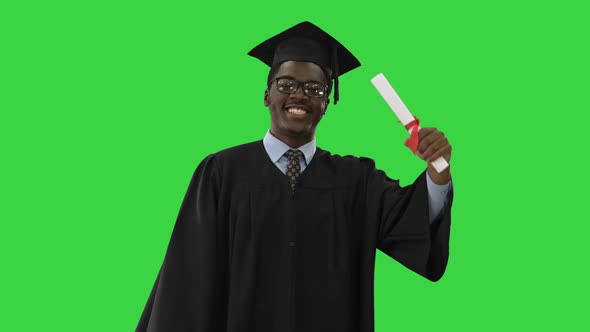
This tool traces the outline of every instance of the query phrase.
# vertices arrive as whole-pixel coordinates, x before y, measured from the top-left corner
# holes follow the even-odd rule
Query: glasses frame
[[[286,94],[291,94],[296,93],[299,89],[301,87],[304,94],[309,97],[316,98],[320,98],[325,97],[328,91],[328,85],[318,81],[312,80],[308,81],[304,81],[304,82],[296,80],[291,77],[287,76],[282,76],[280,77],[276,77],[268,82],[269,87],[273,82],[276,82],[276,88],[278,92]],[[279,88],[278,81],[282,79],[289,80],[296,83],[295,89],[293,92],[281,91]],[[311,95],[307,92],[311,89],[305,89],[305,85],[306,83],[320,84],[323,88],[323,94],[319,96]]]

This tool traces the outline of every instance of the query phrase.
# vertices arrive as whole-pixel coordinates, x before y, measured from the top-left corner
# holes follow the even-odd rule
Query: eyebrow
[[[283,75],[285,76],[280,76],[274,78],[276,79],[288,79],[297,80],[296,78],[288,75]],[[306,83],[317,83],[326,85],[326,83],[321,82],[323,81],[313,80],[310,80],[306,81],[301,81],[299,82]]]

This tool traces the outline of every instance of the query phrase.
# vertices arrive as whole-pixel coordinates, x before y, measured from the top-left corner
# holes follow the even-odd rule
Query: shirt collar
[[[276,163],[288,150],[293,149],[270,133],[270,130],[268,130],[263,140],[264,147],[272,162]],[[309,164],[314,155],[316,151],[316,140],[315,135],[312,140],[298,148],[305,156],[306,164]]]

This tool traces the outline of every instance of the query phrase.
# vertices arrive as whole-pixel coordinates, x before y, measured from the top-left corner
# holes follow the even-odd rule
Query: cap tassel
[[[336,105],[339,99],[339,80],[338,78],[339,74],[337,50],[337,44],[333,42],[332,47],[332,61],[333,71],[332,75],[334,80],[334,105]]]

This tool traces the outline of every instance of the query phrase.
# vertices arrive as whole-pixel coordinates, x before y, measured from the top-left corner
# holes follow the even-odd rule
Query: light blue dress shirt
[[[451,190],[451,182],[441,185],[434,183],[427,172],[427,184],[429,203],[429,218],[431,223],[437,218],[445,206],[447,199],[449,190]],[[264,137],[263,142],[266,152],[273,163],[285,174],[287,173],[288,158],[283,154],[292,148],[271,134],[269,129]],[[298,148],[303,154],[305,158],[301,159],[300,161],[301,173],[305,170],[306,166],[310,163],[316,151],[316,140],[315,137],[311,141]]]

